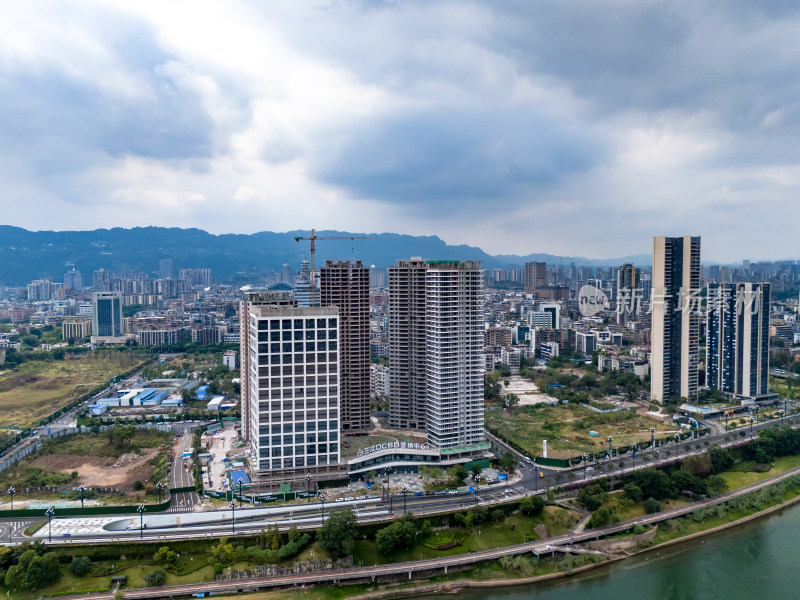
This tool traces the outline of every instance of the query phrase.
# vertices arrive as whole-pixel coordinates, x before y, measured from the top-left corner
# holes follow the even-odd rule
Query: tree
[[[83,576],[88,574],[91,570],[91,559],[87,556],[74,556],[72,562],[70,565],[70,570],[74,575],[79,576]]]
[[[150,586],[163,586],[166,582],[166,572],[162,569],[159,568],[152,571],[144,577],[144,581]]]
[[[539,495],[522,498],[519,504],[521,512],[526,515],[537,515],[541,513],[545,506],[544,500]]]
[[[650,497],[645,501],[645,510],[647,514],[653,514],[661,511],[661,502],[660,502],[654,498]]]
[[[454,465],[448,469],[449,481],[449,485],[452,487],[457,487],[463,485],[464,481],[468,474],[467,468],[463,465],[459,464],[458,465]]]
[[[154,559],[158,564],[166,567],[167,568],[172,568],[174,564],[177,559],[177,553],[173,551],[167,546],[162,546],[154,555]]]
[[[482,467],[476,462],[471,465],[470,470],[473,476],[473,479],[477,482],[478,479],[482,471]]]
[[[721,494],[728,490],[728,484],[726,480],[719,475],[712,475],[707,479],[707,484],[709,492],[715,495]]]
[[[504,407],[508,409],[509,411],[518,405],[520,401],[519,397],[515,394],[511,393],[506,393],[508,394],[503,395],[502,399]]]
[[[602,507],[592,514],[591,524],[593,528],[602,527],[610,523],[612,519],[612,515],[609,509],[605,507]]]
[[[4,583],[9,589],[20,588],[34,589],[47,584],[59,578],[61,574],[57,555],[52,553],[41,555],[36,547],[25,550],[19,557],[17,564],[10,567],[5,575]]]
[[[641,501],[643,498],[643,494],[641,489],[636,485],[632,483],[628,483],[623,487],[626,497],[635,502]]]
[[[332,511],[326,520],[325,525],[318,531],[318,540],[322,548],[331,554],[336,557],[342,557],[347,555],[351,552],[352,546],[356,533],[356,518],[351,509]]]
[[[514,472],[516,461],[513,455],[509,451],[500,458],[498,462],[498,466],[503,470],[510,474]]]

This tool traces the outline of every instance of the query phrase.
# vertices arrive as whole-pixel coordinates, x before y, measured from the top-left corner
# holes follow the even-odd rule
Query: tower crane
[[[316,288],[314,280],[315,272],[315,242],[318,240],[344,240],[367,239],[377,239],[377,236],[326,236],[322,237],[315,234],[315,231],[312,227],[311,235],[307,237],[303,236],[295,236],[295,241],[299,243],[302,240],[306,240],[310,241],[311,272],[311,306],[316,306]]]

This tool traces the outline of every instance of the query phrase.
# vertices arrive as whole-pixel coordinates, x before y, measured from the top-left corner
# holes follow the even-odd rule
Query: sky
[[[703,260],[718,261],[800,258],[800,8],[793,2],[604,0],[410,1],[118,2],[28,0],[4,4],[0,33],[0,223],[34,229],[80,230],[119,226],[198,227],[217,234],[316,229],[437,235],[449,243],[476,245],[493,254],[547,253],[598,258],[650,253],[654,235],[701,235]]]

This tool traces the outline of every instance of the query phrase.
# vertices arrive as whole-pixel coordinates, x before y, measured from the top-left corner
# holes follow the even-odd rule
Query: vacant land
[[[147,482],[158,468],[162,468],[168,454],[173,434],[156,430],[136,429],[129,439],[115,442],[108,433],[79,434],[48,440],[33,454],[0,473],[0,487],[14,485],[20,495],[23,489],[37,487],[58,487],[67,490],[81,484],[90,488],[114,488],[127,493],[133,491],[136,481]]]
[[[656,435],[677,431],[675,424],[662,422],[630,410],[611,413],[599,413],[582,406],[570,403],[556,406],[528,406],[515,408],[510,411],[490,410],[486,412],[487,425],[502,432],[505,436],[524,448],[533,456],[542,455],[542,440],[548,440],[548,457],[569,459],[584,452],[591,453],[608,449],[607,437],[612,435],[614,448],[650,440],[650,427],[656,428]],[[589,435],[590,431],[599,432],[599,437]]]
[[[61,361],[28,361],[11,371],[5,372],[0,378],[0,427],[12,425],[22,428],[38,425],[41,420],[111,378],[134,367],[146,360],[147,354],[115,351],[99,351],[91,354],[71,357]]]

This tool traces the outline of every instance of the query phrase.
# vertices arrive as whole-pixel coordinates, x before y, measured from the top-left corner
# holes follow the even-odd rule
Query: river
[[[701,539],[653,551],[575,576],[550,583],[492,589],[474,589],[458,594],[458,600],[596,600],[600,599],[615,600],[685,600],[752,599],[775,600],[800,598],[800,505],[795,505],[780,513]]]

